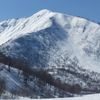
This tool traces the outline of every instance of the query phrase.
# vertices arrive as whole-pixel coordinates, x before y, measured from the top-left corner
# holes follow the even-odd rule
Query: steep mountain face
[[[60,82],[61,88],[63,91],[71,92],[71,94],[73,90],[75,94],[75,92],[73,89],[69,91],[67,87],[64,91],[64,87],[64,86],[69,84],[73,86],[79,85],[82,89],[81,93],[84,93],[84,91],[88,91],[89,93],[94,92],[99,92],[100,90],[100,37],[100,25],[83,18],[67,15],[49,11],[50,10],[43,10],[39,12],[31,16],[32,17],[17,19],[13,19],[0,22],[0,51],[6,56],[11,58],[12,59],[22,59],[27,63],[28,67],[29,68],[34,69],[41,69],[41,68],[45,70],[52,76],[55,81]],[[59,87],[57,83],[55,82],[49,84],[57,88]],[[62,97],[69,95],[65,93]],[[56,94],[55,94],[55,96],[61,96]]]

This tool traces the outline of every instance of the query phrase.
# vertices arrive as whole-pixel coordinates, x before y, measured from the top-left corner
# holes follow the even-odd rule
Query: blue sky
[[[13,18],[17,18],[30,16],[36,12],[42,9],[48,9],[53,11],[57,11],[63,13],[69,14],[71,15],[84,17],[95,21],[100,22],[100,0],[0,0],[0,20],[8,19]]]

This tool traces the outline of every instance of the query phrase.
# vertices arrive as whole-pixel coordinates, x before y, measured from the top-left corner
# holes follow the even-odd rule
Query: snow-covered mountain
[[[23,57],[29,60],[30,64],[31,62],[33,67],[36,59],[38,63],[39,59],[41,59],[41,63],[49,64],[50,62],[50,65],[54,63],[55,65],[55,60],[59,59],[60,55],[61,56],[63,57],[67,55],[72,59],[76,57],[82,67],[91,70],[100,72],[100,67],[99,69],[100,63],[100,51],[99,53],[100,45],[100,25],[97,24],[89,21],[85,19],[68,15],[66,15],[49,11],[50,10],[43,10],[35,14],[30,17],[26,18],[17,19],[5,20],[7,21],[0,22],[0,44],[3,51],[9,55],[14,57],[19,56],[23,58]],[[35,56],[37,54],[41,57],[39,58]],[[43,62],[42,60],[44,60],[44,62]]]
[[[59,13],[50,11],[48,10],[42,10],[37,13],[27,18],[15,19],[7,20],[0,22],[0,51],[6,56],[12,59],[20,59],[26,62],[28,67],[29,68],[34,69],[45,69],[55,80],[59,82],[60,79],[60,83],[64,85],[66,84],[75,85],[76,87],[77,83],[83,89],[81,93],[84,93],[84,91],[92,92],[96,92],[100,91],[100,25],[83,18],[73,16]],[[58,84],[55,83],[49,85],[54,85],[55,87],[55,84],[58,86]],[[5,70],[1,75],[5,75]],[[64,90],[64,87],[59,88]]]

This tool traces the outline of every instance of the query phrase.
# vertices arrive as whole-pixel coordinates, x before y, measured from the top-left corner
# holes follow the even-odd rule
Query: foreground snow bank
[[[100,100],[100,94],[95,94],[91,95],[88,95],[80,97],[69,98],[59,99],[60,100]]]
[[[57,98],[45,99],[31,99],[33,100],[100,100],[100,94],[93,94],[91,95],[87,95],[79,97],[75,97],[63,98]],[[14,99],[18,100],[16,99],[21,100],[32,100],[30,99],[32,98],[22,97],[13,96],[13,100]],[[6,92],[6,94],[1,96],[0,99],[0,100],[4,98],[5,96],[6,98],[11,96],[11,94]],[[7,97],[7,95],[8,95],[8,96]],[[10,97],[10,99],[11,99],[11,98]]]
[[[58,98],[60,99],[57,98],[52,99],[54,98],[51,99],[38,99],[39,100],[100,100],[100,94],[95,94],[91,95],[87,95],[80,97],[76,97],[64,98]],[[25,98],[20,97],[22,98],[19,99],[29,100],[31,99]],[[36,100],[37,100],[37,99],[33,99]]]

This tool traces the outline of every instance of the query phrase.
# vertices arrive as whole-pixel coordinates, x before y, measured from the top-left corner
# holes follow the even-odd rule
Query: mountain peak
[[[53,12],[51,10],[45,9],[43,9],[38,12],[44,13],[43,12],[47,13],[45,12]]]
[[[42,9],[44,10],[41,10],[31,16],[37,15],[41,15],[48,14],[52,12],[53,13],[52,11],[46,9]]]

